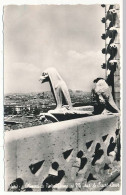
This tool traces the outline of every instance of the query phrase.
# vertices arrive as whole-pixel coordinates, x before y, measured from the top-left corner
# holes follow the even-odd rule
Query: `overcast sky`
[[[42,84],[38,81],[41,74],[47,67],[55,67],[65,81],[69,89],[79,89],[85,91],[91,91],[92,81],[97,77],[104,77],[105,73],[101,66],[104,61],[104,56],[101,52],[101,50],[104,46],[104,42],[101,38],[101,34],[104,33],[104,25],[101,21],[101,18],[104,17],[104,9],[99,5],[37,5],[29,6],[6,6],[4,9],[4,89],[5,93],[16,92],[33,92],[49,90],[48,84]]]

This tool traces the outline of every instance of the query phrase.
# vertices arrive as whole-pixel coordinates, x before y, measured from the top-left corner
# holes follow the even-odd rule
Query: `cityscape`
[[[51,123],[51,121],[42,121],[41,122],[39,113],[43,113],[47,112],[52,109],[55,109],[56,105],[54,98],[50,90],[45,92],[35,93],[18,93],[6,94],[4,98],[4,127],[5,131],[7,131],[25,128],[35,126]],[[73,107],[92,105],[92,97],[90,92],[84,92],[80,90],[69,90],[70,95]]]

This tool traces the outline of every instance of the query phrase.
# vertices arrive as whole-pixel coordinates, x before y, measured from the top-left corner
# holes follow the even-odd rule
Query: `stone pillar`
[[[105,42],[105,48],[102,49],[102,52],[105,56],[105,63],[102,64],[102,68],[105,69],[105,78],[107,82],[111,89],[113,97],[119,109],[120,107],[120,7],[118,4],[110,5],[106,4],[108,5],[101,5],[105,10],[105,17],[103,17],[101,21],[105,24],[105,33],[101,36],[102,38]]]

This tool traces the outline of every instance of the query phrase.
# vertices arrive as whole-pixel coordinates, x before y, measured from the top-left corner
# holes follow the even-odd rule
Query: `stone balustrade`
[[[117,114],[106,115],[100,115],[66,121],[22,129],[9,132],[5,132],[5,187],[6,191],[10,190],[14,180],[19,183],[19,191],[27,191],[31,190],[36,191],[58,190],[63,191],[74,191],[79,190],[83,191],[88,190],[102,190],[107,184],[110,181],[119,174],[119,168],[118,164],[119,158],[119,131],[118,122],[119,118]]]

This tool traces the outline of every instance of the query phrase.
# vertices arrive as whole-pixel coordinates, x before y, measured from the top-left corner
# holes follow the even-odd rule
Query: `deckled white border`
[[[1,0],[4,1],[4,5],[15,4],[19,5],[26,4],[33,4],[31,5],[40,4],[72,4],[70,5],[79,4],[112,4],[119,3],[122,1],[120,0]]]
[[[68,4],[74,5],[79,4],[120,4],[121,8],[121,25],[122,27],[123,21],[123,11],[122,13],[123,7],[123,0],[1,0],[0,5],[0,192],[2,192],[6,193],[8,192],[4,192],[4,154],[3,147],[4,143],[3,136],[3,95],[3,73],[4,69],[3,62],[3,6],[6,5],[25,5],[23,4],[30,5],[49,4],[55,4],[59,5]],[[122,67],[123,61],[123,45],[122,36],[123,32],[121,27],[121,37],[120,36],[121,44],[121,90],[120,88],[121,93],[121,97],[122,97],[123,97],[123,76],[122,78],[123,72],[123,65]],[[122,193],[121,194],[122,188],[121,191],[117,192],[119,191],[111,192],[112,191],[95,192],[74,192],[75,193],[80,193],[89,194],[93,193],[93,195],[97,195],[98,193],[102,193],[105,195],[106,195],[109,193],[112,195],[121,195]],[[122,98],[121,99],[121,111],[123,107],[123,103]],[[123,128],[122,119],[121,121],[121,126],[123,130]],[[49,193],[53,194],[56,192],[51,192]],[[64,192],[57,192],[60,193],[66,193]],[[121,137],[123,138],[123,132]],[[69,193],[73,193],[73,192],[69,192]],[[11,194],[11,192],[8,193]],[[122,165],[121,168],[122,170]],[[31,192],[26,192],[29,193]]]
[[[0,3],[0,191],[2,190],[3,192],[4,180],[3,178],[4,174],[4,160],[3,162],[4,158],[3,145],[4,142],[3,137],[3,32],[2,34],[3,28],[2,13],[3,5],[4,4]]]

